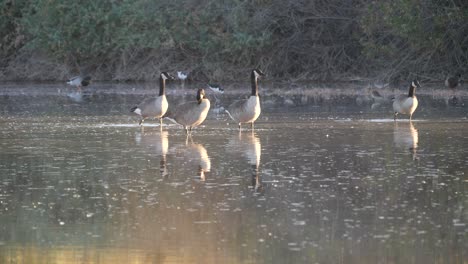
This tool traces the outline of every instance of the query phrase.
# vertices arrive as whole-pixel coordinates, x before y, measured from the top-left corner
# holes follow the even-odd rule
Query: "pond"
[[[390,97],[397,93],[406,93],[406,89],[384,88],[379,90],[384,99],[379,101],[372,97],[368,88],[354,84],[327,85],[305,84],[301,85],[269,84],[261,85],[262,113],[252,132],[247,126],[240,132],[223,111],[223,107],[246,91],[236,84],[231,84],[221,96],[206,92],[212,101],[212,109],[206,121],[187,137],[181,127],[166,120],[161,128],[157,121],[146,120],[143,127],[138,127],[138,117],[128,110],[146,97],[157,94],[151,84],[95,84],[79,93],[61,84],[11,84],[0,85],[0,263],[466,263],[468,259],[468,119],[468,93],[464,90],[449,92],[435,85],[419,89],[419,106],[410,123],[407,116],[399,116],[397,122],[393,121]],[[168,99],[171,106],[195,97],[194,89],[168,87]]]

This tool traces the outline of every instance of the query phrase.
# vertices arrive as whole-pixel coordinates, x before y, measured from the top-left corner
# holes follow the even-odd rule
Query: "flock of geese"
[[[200,88],[197,92],[195,101],[190,101],[179,105],[168,112],[169,106],[166,96],[165,89],[167,80],[174,80],[175,77],[166,72],[161,72],[160,76],[159,91],[159,95],[155,98],[148,98],[144,100],[139,104],[130,109],[132,112],[140,116],[139,126],[143,123],[146,118],[154,118],[159,119],[161,126],[164,118],[183,126],[187,134],[191,133],[193,128],[198,126],[204,122],[207,116],[211,106],[210,101],[206,96],[204,89]],[[254,129],[254,123],[260,115],[261,111],[258,87],[258,79],[265,75],[260,69],[252,69],[251,76],[252,92],[249,98],[234,101],[226,110],[231,119],[237,122],[240,130],[242,123],[250,124],[251,128]],[[225,92],[217,85],[213,84],[209,84],[210,89],[219,93]],[[181,72],[178,72],[178,78],[181,79]],[[182,75],[184,81],[187,75]]]
[[[208,114],[210,107],[210,100],[206,97],[204,89],[198,89],[195,101],[190,101],[177,106],[172,111],[168,111],[169,105],[166,95],[165,89],[167,80],[175,80],[175,77],[166,72],[161,72],[159,80],[159,95],[155,98],[148,98],[144,100],[139,104],[130,109],[132,112],[140,116],[139,126],[142,124],[146,118],[155,118],[159,120],[161,126],[164,118],[183,126],[187,134],[190,134],[193,128],[198,126],[204,122]],[[234,101],[225,111],[231,119],[237,123],[240,131],[242,123],[249,124],[252,130],[254,129],[254,123],[260,115],[261,111],[261,107],[259,95],[258,80],[265,75],[260,69],[253,69],[250,76],[251,86],[251,94],[249,98]],[[409,120],[412,121],[412,116],[418,106],[418,100],[416,96],[416,88],[420,88],[421,86],[418,80],[413,80],[410,85],[408,94],[402,94],[395,97],[393,103],[394,120],[396,120],[398,114],[402,114],[409,115]],[[90,84],[91,77],[87,76],[85,77],[77,76],[67,81],[67,84],[76,86],[80,92],[81,88]],[[458,86],[461,81],[461,73],[454,76],[448,76],[445,82],[446,86],[453,89]],[[216,84],[209,84],[208,87],[219,94],[225,91]],[[183,84],[189,74],[180,71],[176,74]]]

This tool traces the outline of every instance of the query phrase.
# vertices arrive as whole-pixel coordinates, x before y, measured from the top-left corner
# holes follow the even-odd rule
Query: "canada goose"
[[[197,101],[193,101],[182,104],[176,107],[175,114],[168,114],[167,118],[172,119],[177,123],[183,126],[187,133],[187,134],[191,132],[193,127],[200,125],[206,119],[208,112],[210,108],[210,102],[208,98],[206,98],[204,89],[200,88],[197,92]]]
[[[461,74],[458,74],[454,76],[447,76],[446,80],[445,81],[445,85],[449,88],[453,89],[457,87],[460,84],[461,80]]]
[[[165,91],[165,83],[167,79],[172,80],[175,78],[166,72],[162,72],[160,75],[160,89],[158,97],[154,98],[148,98],[144,100],[137,106],[131,108],[131,112],[133,112],[141,116],[139,123],[141,126],[145,118],[151,117],[158,118],[162,127],[162,117],[166,112],[168,108],[168,102],[166,98]]]
[[[239,129],[241,129],[241,123],[250,123],[253,130],[255,120],[260,116],[261,110],[260,102],[258,90],[258,77],[266,75],[258,69],[254,69],[251,73],[251,77],[252,93],[248,99],[244,99],[235,101],[230,105],[226,111],[229,116],[235,121],[238,122]]]
[[[409,92],[408,95],[400,95],[395,98],[393,103],[394,119],[395,121],[398,114],[407,114],[410,116],[409,120],[412,120],[412,115],[416,109],[418,105],[418,101],[416,96],[415,93],[415,89],[421,87],[418,80],[413,80],[409,88]]]
[[[77,87],[78,90],[81,91],[81,88],[89,85],[91,81],[91,77],[89,76],[84,76],[86,77],[80,76],[76,76],[74,77],[73,77],[68,80],[67,79],[67,84],[70,85]]]

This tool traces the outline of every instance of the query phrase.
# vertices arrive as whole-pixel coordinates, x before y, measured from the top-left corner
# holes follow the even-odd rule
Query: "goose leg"
[[[255,129],[254,128],[254,122],[252,122],[251,125],[251,130]]]
[[[241,123],[239,121],[238,128],[240,131],[241,129]]]
[[[144,120],[143,117],[142,119],[140,119],[139,124],[141,127]]]
[[[394,113],[394,121],[396,121],[397,115],[399,113],[395,112]]]
[[[160,126],[162,127],[163,122],[161,117],[160,119],[159,117]]]

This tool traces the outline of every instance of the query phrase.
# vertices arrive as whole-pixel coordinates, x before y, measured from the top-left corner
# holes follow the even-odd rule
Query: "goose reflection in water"
[[[160,162],[160,170],[161,176],[168,177],[167,162],[166,156],[168,152],[169,143],[168,138],[168,131],[164,131],[160,130],[159,132],[144,132],[144,128],[142,126],[141,132],[137,132],[135,136],[135,140],[137,145],[141,145],[148,148],[152,150],[152,152],[161,157]]]
[[[206,181],[206,173],[210,172],[211,168],[211,162],[208,153],[206,149],[202,144],[198,143],[194,143],[191,135],[189,134],[186,138],[185,147],[182,152],[185,160],[192,166],[192,164],[196,164],[197,168],[197,175],[201,181]]]
[[[409,150],[412,155],[414,161],[418,159],[417,155],[418,141],[418,131],[414,126],[412,122],[410,122],[407,124],[403,123],[399,124],[397,121],[394,126],[394,142],[397,147],[406,148]]]
[[[246,158],[251,166],[252,170],[252,186],[256,192],[263,192],[263,185],[261,181],[259,170],[261,158],[261,142],[259,138],[254,131],[245,133],[239,132],[239,134],[231,138],[228,145],[229,149],[238,150]]]

